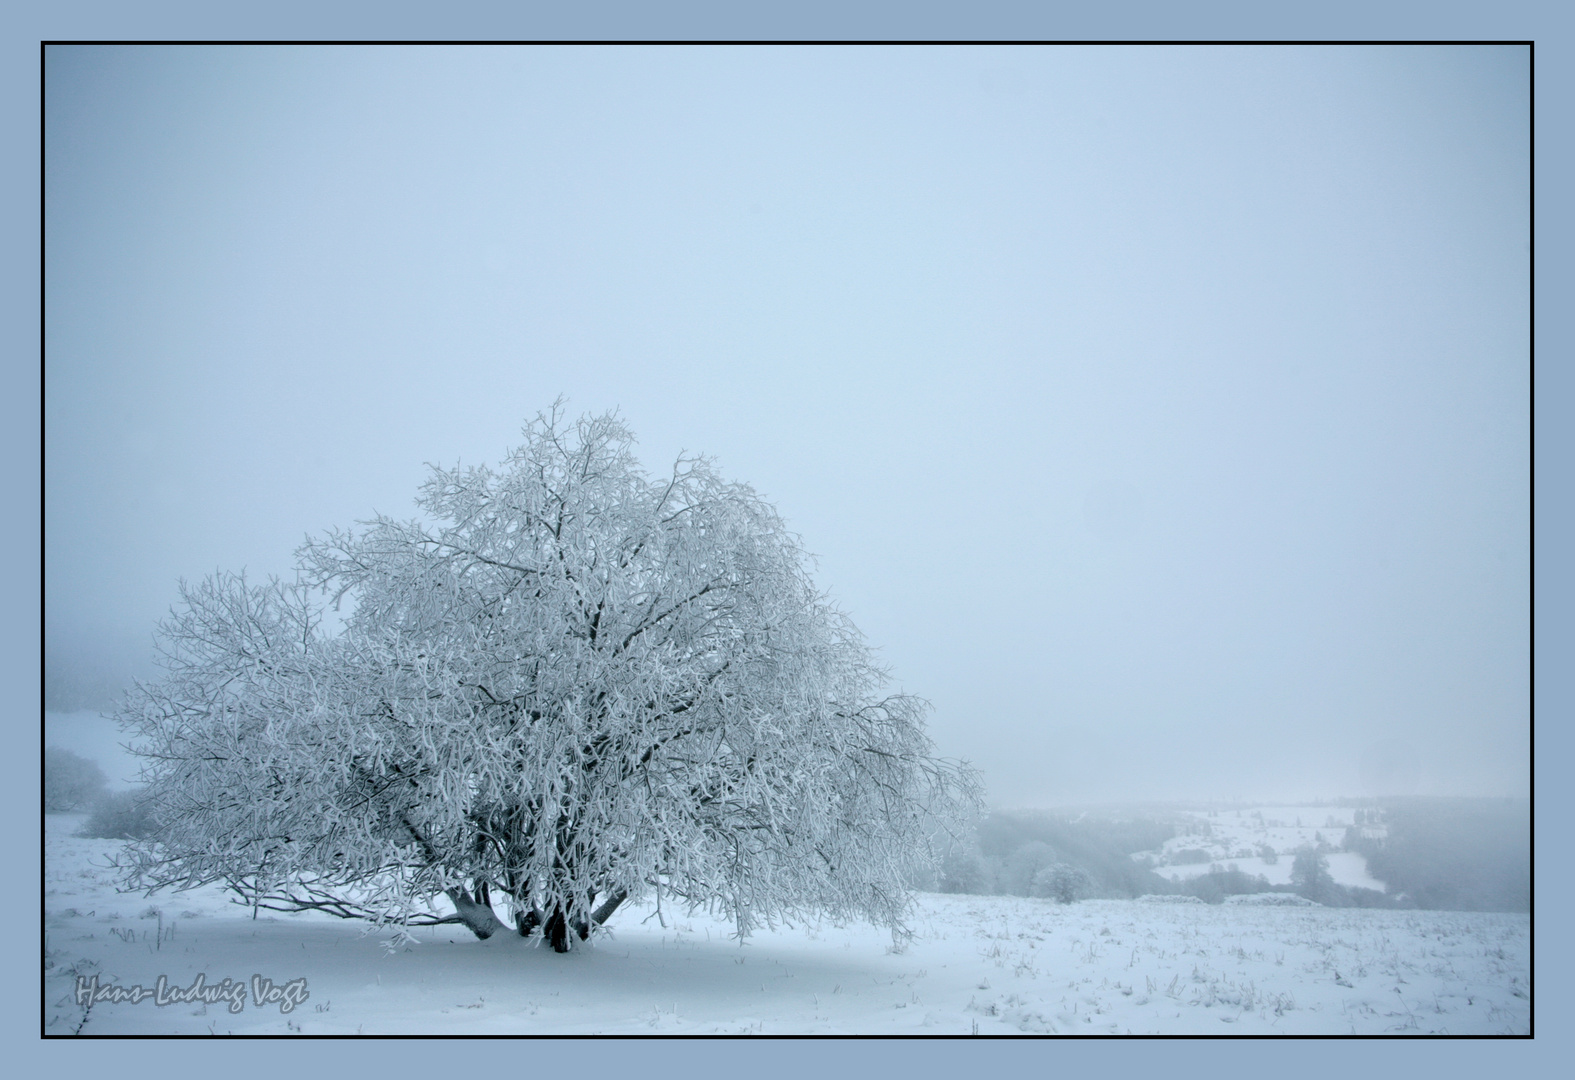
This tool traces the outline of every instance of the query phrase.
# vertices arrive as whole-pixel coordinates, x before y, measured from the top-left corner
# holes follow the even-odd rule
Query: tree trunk
[[[619,891],[609,895],[602,905],[591,913],[588,920],[583,919],[574,921],[573,928],[581,940],[588,940],[593,926],[602,925],[616,910],[627,897],[627,892]],[[594,901],[594,892],[590,898]]]
[[[591,921],[598,926],[604,924],[627,898],[627,892],[620,890],[609,895],[607,899],[591,914]]]
[[[547,920],[544,930],[544,934],[554,950],[560,953],[566,953],[570,947],[568,920],[562,907],[557,905]]]
[[[479,938],[485,940],[498,930],[506,928],[489,904],[479,903],[463,888],[449,889],[446,894],[454,905],[458,919],[466,925]]]
[[[627,898],[627,893],[621,890],[608,896],[601,906],[591,913],[588,919],[568,920],[564,907],[555,907],[551,916],[547,918],[544,929],[544,935],[556,952],[568,952],[571,945],[570,936],[571,932],[582,940],[588,940],[593,926],[602,925]],[[520,933],[529,934],[522,920]],[[540,913],[533,912],[536,921],[540,920]]]

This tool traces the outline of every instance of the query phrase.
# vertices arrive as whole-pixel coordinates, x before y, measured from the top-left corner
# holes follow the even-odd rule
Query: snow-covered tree
[[[1052,899],[1062,904],[1069,904],[1092,895],[1095,889],[1095,883],[1089,874],[1082,868],[1058,861],[1037,871],[1033,878],[1033,895]]]
[[[1294,891],[1306,898],[1324,903],[1334,891],[1335,883],[1330,872],[1328,860],[1320,850],[1310,845],[1304,845],[1295,852],[1291,873],[1291,881]]]
[[[160,628],[165,678],[134,690],[121,712],[143,755],[157,835],[133,851],[129,880],[143,888],[223,882],[254,906],[316,910],[398,924],[461,920],[482,938],[503,927],[497,908],[526,936],[539,926],[558,951],[591,934],[625,899],[658,896],[727,914],[741,932],[790,914],[868,919],[900,929],[911,873],[933,861],[929,835],[977,808],[978,779],[971,767],[933,757],[920,698],[882,692],[886,679],[853,623],[814,587],[801,543],[752,488],[723,480],[706,458],[681,458],[666,477],[650,478],[632,456],[633,435],[611,414],[566,424],[557,408],[525,427],[525,441],[497,468],[434,469],[418,499],[424,520],[376,519],[304,544],[294,584],[221,575],[182,589],[184,602]],[[326,632],[325,613],[349,601],[341,626]]]

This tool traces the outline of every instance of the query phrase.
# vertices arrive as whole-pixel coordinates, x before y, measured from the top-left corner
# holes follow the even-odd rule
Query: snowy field
[[[149,897],[117,893],[104,864],[116,842],[75,838],[81,815],[46,816],[44,1029],[50,1035],[192,1034],[935,1035],[1090,1035],[1527,1034],[1531,1026],[1529,917],[1520,915],[1095,900],[1063,907],[1027,898],[920,895],[910,944],[894,951],[889,933],[868,927],[795,926],[757,934],[741,947],[721,922],[668,909],[623,909],[599,942],[563,957],[515,937],[479,941],[460,927],[420,928],[416,944],[388,951],[384,937],[324,915],[250,914],[211,889]],[[234,1012],[228,999],[207,1003],[101,1002],[86,1012],[73,998],[77,973],[106,986],[190,989],[200,975],[209,987],[230,978],[245,995]],[[277,1000],[259,1006],[252,997],[254,975],[271,983]]]

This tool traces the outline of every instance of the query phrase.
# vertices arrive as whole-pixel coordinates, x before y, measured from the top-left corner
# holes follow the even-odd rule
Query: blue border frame
[[[1550,2],[1329,2],[1296,6],[1229,0],[1185,3],[1156,0],[1064,9],[1018,0],[800,1],[794,4],[588,2],[575,5],[462,0],[443,5],[405,0],[289,0],[243,7],[183,0],[78,0],[7,14],[0,73],[5,85],[7,236],[3,301],[10,344],[5,354],[6,506],[23,508],[6,535],[8,564],[25,572],[0,578],[0,601],[6,614],[0,659],[29,753],[11,755],[7,802],[28,843],[20,865],[40,865],[37,845],[41,591],[42,506],[40,318],[40,41],[68,39],[837,39],[841,38],[1131,40],[1261,39],[1536,40],[1534,183],[1545,193],[1575,190],[1569,163],[1570,18]],[[1567,795],[1569,689],[1571,584],[1567,553],[1575,544],[1569,501],[1571,370],[1568,328],[1570,227],[1567,196],[1537,206],[1533,242],[1542,253],[1533,296],[1541,302],[1534,407],[1534,541],[1545,557],[1534,569],[1534,656],[1542,674],[1533,703],[1545,718],[1534,766],[1536,850],[1548,849],[1534,895],[1548,904],[1533,958],[1542,966],[1540,1037],[1530,1042],[1249,1041],[1043,1042],[777,1041],[767,1050],[742,1042],[536,1041],[522,1047],[508,1042],[314,1042],[246,1046],[241,1074],[385,1072],[404,1076],[452,1069],[669,1075],[724,1070],[771,1075],[896,1073],[903,1076],[1036,1075],[1067,1069],[1110,1075],[1214,1075],[1245,1070],[1274,1076],[1398,1076],[1425,1070],[1430,1076],[1553,1075],[1569,993],[1560,971],[1570,940],[1561,909],[1571,871],[1554,865],[1556,829],[1570,819]],[[82,1075],[211,1068],[213,1075],[237,1073],[236,1047],[216,1042],[37,1042],[37,988],[29,976],[38,955],[38,925],[3,938],[13,982],[5,995],[9,1050],[28,1073],[74,1065]]]

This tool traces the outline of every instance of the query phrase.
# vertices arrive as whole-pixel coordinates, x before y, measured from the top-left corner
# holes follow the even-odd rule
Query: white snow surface
[[[1066,906],[1029,898],[920,894],[905,948],[877,927],[798,924],[757,933],[740,946],[725,923],[668,906],[620,909],[605,936],[564,956],[512,935],[480,941],[458,926],[415,929],[416,944],[388,948],[389,936],[321,914],[252,914],[212,888],[153,896],[117,892],[106,862],[120,844],[74,837],[83,815],[46,815],[44,1024],[48,1034],[304,1034],[973,1035],[1097,1035],[1526,1034],[1530,1028],[1530,923],[1527,915],[1095,900]],[[239,1012],[227,1003],[100,1002],[85,1011],[73,998],[79,974],[105,985],[190,988],[200,975],[209,987],[230,979],[246,990]],[[304,978],[307,997],[290,1012],[250,997],[254,974],[280,987]]]

